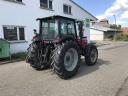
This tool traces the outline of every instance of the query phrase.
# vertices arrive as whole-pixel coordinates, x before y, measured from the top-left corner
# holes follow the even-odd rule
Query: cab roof
[[[57,15],[53,15],[55,16],[51,16],[42,18],[38,18],[35,20],[43,20],[54,19],[63,18],[61,19],[66,19],[74,21],[77,20],[72,18],[61,16]]]

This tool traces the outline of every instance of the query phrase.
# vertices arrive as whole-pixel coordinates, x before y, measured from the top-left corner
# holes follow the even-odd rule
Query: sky
[[[127,26],[128,28],[128,0],[74,0],[74,1],[86,10],[95,16],[100,20],[101,19],[107,18],[111,24],[112,23],[115,24],[115,22],[114,15],[116,19],[116,23],[126,27]]]

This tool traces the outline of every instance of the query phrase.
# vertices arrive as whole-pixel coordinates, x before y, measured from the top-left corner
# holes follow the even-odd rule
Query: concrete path
[[[36,71],[29,66],[29,65],[24,62],[20,62],[3,65],[0,66],[0,96],[118,96],[120,90],[125,81],[128,76],[128,44],[126,43],[118,43],[113,46],[109,45],[99,47],[99,58],[98,62],[95,66],[89,67],[85,65],[84,60],[81,63],[81,67],[77,75],[69,80],[63,80],[61,79],[55,74],[50,70],[38,71]]]

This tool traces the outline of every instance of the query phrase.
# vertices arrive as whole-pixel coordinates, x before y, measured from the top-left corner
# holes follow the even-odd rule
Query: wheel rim
[[[73,71],[77,65],[78,61],[78,53],[74,48],[70,48],[65,54],[64,59],[64,65],[67,71]]]
[[[94,49],[91,51],[90,58],[92,63],[95,63],[97,59],[97,51],[98,50]]]

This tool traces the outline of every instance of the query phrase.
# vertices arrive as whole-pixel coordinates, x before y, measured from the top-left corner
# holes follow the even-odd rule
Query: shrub
[[[116,41],[128,41],[128,36],[126,35],[121,34],[123,33],[118,33],[115,38]]]

